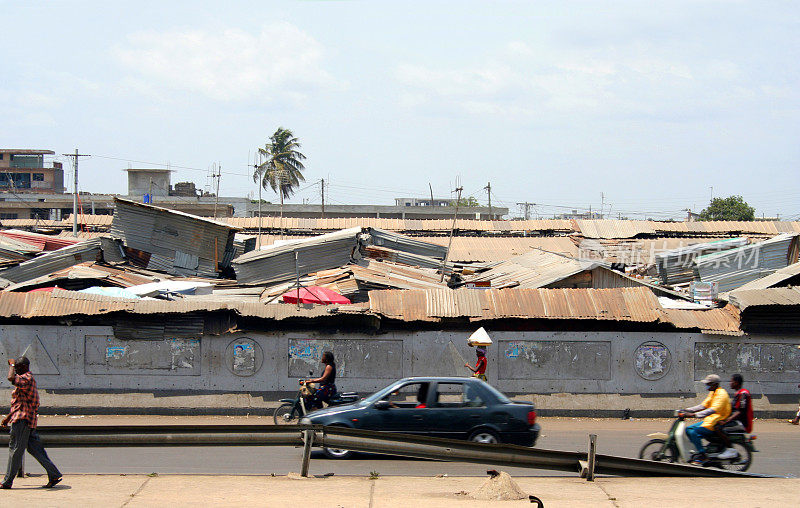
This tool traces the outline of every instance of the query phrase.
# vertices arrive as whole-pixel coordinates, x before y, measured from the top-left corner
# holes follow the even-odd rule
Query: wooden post
[[[587,472],[586,477],[587,481],[594,481],[594,473],[596,458],[595,459],[596,451],[596,441],[597,435],[593,434],[589,434],[589,446],[587,463]]]
[[[301,477],[308,477],[309,468],[310,464],[310,457],[315,434],[314,430],[303,430],[303,439],[304,443],[302,460],[301,471]]]

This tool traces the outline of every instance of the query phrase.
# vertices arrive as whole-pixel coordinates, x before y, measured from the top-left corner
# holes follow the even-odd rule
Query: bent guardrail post
[[[595,474],[596,454],[596,442],[597,434],[589,434],[589,445],[587,461],[586,481],[594,481]]]
[[[310,464],[310,458],[313,444],[315,436],[314,430],[303,430],[302,432],[304,445],[303,450],[302,462],[301,469],[301,477],[308,477],[309,468]]]

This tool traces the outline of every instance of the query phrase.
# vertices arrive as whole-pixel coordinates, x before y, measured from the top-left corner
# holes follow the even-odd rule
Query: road
[[[139,474],[179,474],[280,475],[300,471],[301,449],[289,447],[142,447],[128,448],[52,449],[47,452],[64,473]],[[598,434],[598,453],[635,457],[650,432],[665,432],[672,421],[665,419],[644,419],[622,420],[610,419],[542,418],[539,422],[544,429],[536,447],[559,450],[580,451],[587,449],[588,433]],[[362,454],[347,460],[329,460],[321,452],[315,451],[311,463],[311,474],[365,475],[375,470],[383,475],[428,476],[443,474],[450,476],[484,476],[487,466],[478,464],[441,462]],[[800,476],[800,462],[796,459],[800,444],[800,428],[775,420],[756,421],[757,448],[751,472],[795,477]],[[238,424],[271,423],[271,419],[255,417],[185,417],[110,416],[87,417],[42,416],[39,425],[174,424]],[[572,476],[567,472],[503,467],[511,474],[517,476]],[[26,457],[27,470],[32,473],[43,472],[32,457]]]

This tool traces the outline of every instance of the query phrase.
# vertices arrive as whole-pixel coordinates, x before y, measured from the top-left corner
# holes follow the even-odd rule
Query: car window
[[[429,382],[417,382],[415,383],[409,383],[395,389],[386,394],[383,399],[390,402],[392,408],[412,408],[425,407],[428,397]]]
[[[454,408],[473,407],[485,407],[485,402],[481,397],[478,389],[468,383],[451,382],[449,383],[437,383],[436,407],[450,407]]]

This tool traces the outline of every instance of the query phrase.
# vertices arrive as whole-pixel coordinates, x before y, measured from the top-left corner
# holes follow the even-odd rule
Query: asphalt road
[[[52,449],[47,452],[63,473],[128,474],[197,474],[260,475],[273,473],[279,475],[300,471],[301,449],[289,447],[143,447],[129,448]],[[647,433],[665,431],[672,421],[664,419],[620,420],[606,419],[545,418],[539,421],[544,430],[536,447],[559,450],[580,451],[587,449],[588,433],[598,434],[598,453],[636,457],[642,444],[649,439]],[[316,450],[312,455],[311,474],[366,475],[375,470],[383,475],[426,476],[445,474],[452,476],[484,476],[487,466],[478,464],[441,462],[363,454],[344,460],[330,460]],[[797,477],[800,473],[800,462],[796,459],[800,444],[800,428],[789,425],[784,421],[756,421],[757,449],[750,472]],[[94,425],[104,424],[217,423],[259,423],[260,418],[212,417],[187,418],[183,417],[42,417],[41,425],[87,424]],[[573,476],[567,472],[502,467],[514,476]],[[28,472],[39,474],[43,469],[28,455],[26,462]]]

